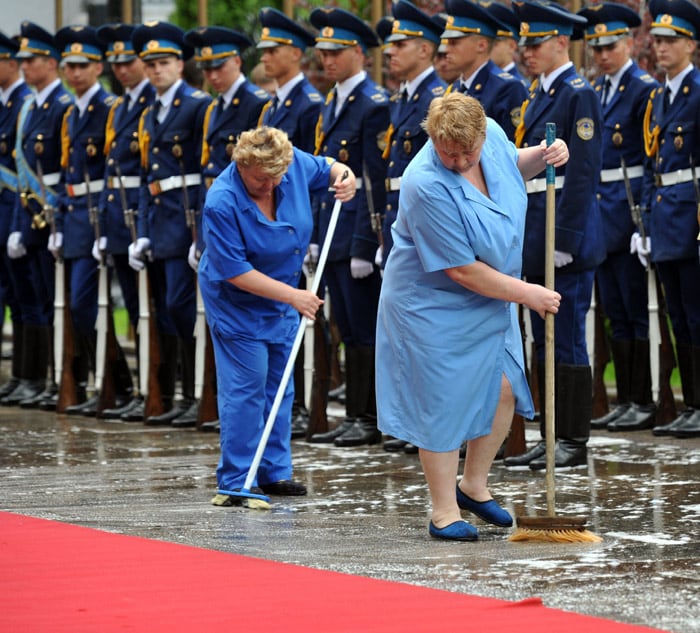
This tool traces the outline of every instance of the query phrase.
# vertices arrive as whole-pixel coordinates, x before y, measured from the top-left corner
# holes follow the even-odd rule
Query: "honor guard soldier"
[[[451,66],[447,56],[447,52],[448,48],[446,39],[441,39],[440,43],[437,49],[434,61],[434,66],[439,77],[447,84],[451,84],[457,80],[461,74],[459,70]],[[440,29],[441,33],[444,32],[447,19],[447,14],[443,13],[432,15],[432,19]]]
[[[139,301],[137,281],[128,259],[128,247],[132,240],[131,224],[136,222],[139,200],[141,159],[138,138],[138,124],[144,109],[153,104],[155,92],[145,75],[144,62],[137,56],[131,40],[135,25],[117,24],[104,25],[98,29],[98,37],[106,47],[105,58],[110,63],[112,71],[124,90],[124,94],[117,99],[112,107],[107,120],[105,142],[106,165],[104,177],[105,186],[100,197],[99,207],[103,215],[107,253],[112,261],[131,326],[136,332],[139,320]],[[142,421],[144,416],[144,394],[139,394],[122,405],[99,412],[97,417],[129,421]],[[147,372],[148,368],[140,364],[141,355],[137,354],[138,373]],[[122,193],[126,199],[127,209],[122,208]],[[138,347],[143,339],[136,339]]]
[[[348,165],[353,173],[365,176],[357,181],[361,189],[352,201],[344,204],[331,246],[324,275],[333,311],[345,347],[346,417],[340,425],[327,433],[312,435],[310,442],[334,443],[339,447],[378,443],[382,437],[376,426],[376,408],[374,378],[374,361],[376,318],[381,277],[374,261],[382,225],[374,223],[374,211],[385,207],[386,162],[382,157],[384,138],[390,123],[389,102],[385,91],[368,77],[364,67],[367,50],[380,44],[375,32],[363,21],[348,11],[334,8],[319,8],[310,13],[311,24],[320,30],[316,43],[327,79],[336,83],[325,101],[317,124],[315,153],[331,157]],[[317,226],[312,240],[321,245],[325,239],[335,195],[329,191],[319,202]]]
[[[322,97],[303,74],[301,64],[305,50],[316,43],[312,34],[282,13],[272,8],[263,8],[259,14],[262,31],[256,46],[261,52],[261,60],[267,76],[273,78],[277,84],[275,96],[264,107],[259,123],[285,131],[294,147],[313,154],[315,144],[315,128],[323,101]],[[305,436],[308,427],[309,415],[305,405],[304,353],[298,353],[294,374],[295,394],[292,412],[292,438],[297,439]],[[299,287],[306,288],[306,277],[301,275]]]
[[[490,55],[491,60],[500,68],[520,81],[528,89],[529,83],[519,70],[516,60],[518,49],[520,22],[514,11],[508,7],[498,2],[493,1],[485,4],[485,7],[500,24]]]
[[[147,258],[155,305],[160,347],[159,381],[165,413],[145,419],[147,425],[169,424],[183,415],[196,419],[199,406],[194,397],[195,343],[193,334],[196,316],[195,274],[187,260],[193,240],[192,228],[197,222],[198,203],[202,200],[201,153],[205,112],[211,101],[208,95],[186,84],[182,79],[184,60],[191,56],[192,50],[184,41],[184,32],[177,26],[164,22],[150,22],[137,27],[131,36],[135,50],[146,66],[146,73],[156,92],[156,103],[144,111],[139,124],[143,185],[139,205],[137,241],[129,246],[129,264],[136,270],[142,269]],[[182,400],[174,401],[179,354]]]
[[[530,73],[538,79],[533,83],[528,100],[523,106],[522,121],[516,132],[516,146],[523,147],[539,145],[545,138],[545,123],[555,122],[557,136],[568,144],[571,158],[565,167],[557,170],[556,184],[555,289],[562,295],[561,308],[557,315],[555,340],[556,380],[556,440],[555,463],[558,468],[586,465],[592,406],[592,377],[585,336],[585,318],[590,306],[595,270],[606,255],[599,210],[595,194],[600,176],[602,115],[600,101],[588,82],[578,75],[569,57],[569,43],[575,27],[586,25],[586,19],[570,12],[553,3],[523,1],[514,3],[514,8],[521,21],[520,44],[523,48],[523,59]],[[529,282],[544,284],[546,178],[540,177],[527,182],[528,201],[523,258],[523,273]],[[506,466],[528,466],[536,470],[545,468],[545,445],[543,440],[523,455],[506,458]],[[544,320],[531,311],[533,333],[540,367],[544,368]]]
[[[18,116],[24,102],[30,93],[30,89],[20,76],[19,61],[16,57],[19,47],[18,39],[8,37],[0,32],[0,244],[7,244],[0,255],[0,291],[2,295],[1,308],[9,307],[12,321],[12,365],[10,379],[0,387],[0,402],[16,390],[23,379],[33,381],[43,389],[43,382],[33,376],[34,359],[24,358],[22,354],[24,324],[18,297],[22,291],[21,286],[30,278],[28,258],[19,233],[13,233],[13,241],[9,241],[14,209],[18,201],[18,191],[17,172],[14,157]],[[23,367],[22,363],[30,360],[32,367]]]
[[[315,127],[323,100],[320,94],[305,77],[300,67],[305,50],[315,44],[314,36],[282,13],[272,8],[263,8],[259,14],[262,30],[256,46],[261,52],[261,59],[267,76],[275,79],[277,83],[275,97],[266,104],[259,124],[275,127],[286,132],[294,147],[311,153],[314,151]]]
[[[442,39],[447,40],[448,63],[462,74],[447,91],[457,90],[479,100],[488,116],[496,121],[504,130],[510,139],[513,140],[516,127],[519,123],[521,106],[527,95],[526,89],[520,81],[512,75],[500,69],[489,57],[490,53],[499,31],[504,28],[482,5],[471,0],[447,0],[445,5],[448,16]]]
[[[672,423],[653,428],[653,435],[671,435],[684,438],[700,436],[700,291],[700,266],[698,257],[700,186],[700,71],[692,63],[700,33],[700,10],[695,3],[687,0],[651,0],[648,7],[652,17],[651,31],[658,64],[666,73],[664,86],[651,94],[644,120],[644,138],[647,155],[653,159],[655,168],[655,189],[650,206],[649,229],[651,244],[651,256],[661,280],[676,342],[676,351],[686,409]],[[643,238],[636,236],[637,245],[641,244]],[[646,247],[642,254],[649,254]]]
[[[103,68],[103,47],[94,28],[87,26],[66,26],[56,33],[55,42],[62,55],[62,65],[67,83],[75,90],[76,98],[64,117],[61,133],[63,147],[61,162],[64,176],[65,192],[63,203],[56,215],[56,234],[50,237],[48,248],[55,256],[64,258],[66,281],[70,294],[74,355],[71,368],[76,387],[77,404],[66,407],[66,413],[93,416],[98,412],[99,393],[87,398],[88,377],[91,371],[95,375],[102,370],[103,358],[96,358],[97,340],[96,325],[98,313],[98,271],[92,252],[100,221],[97,215],[98,201],[104,187],[104,169],[105,125],[115,97],[105,91],[99,81]],[[131,377],[122,354],[124,368],[119,374],[122,378],[122,384],[114,384],[120,399],[131,390]]]
[[[651,383],[647,273],[629,247],[632,234],[638,230],[633,220],[634,207],[648,206],[650,191],[643,191],[645,166],[651,167],[645,154],[640,129],[650,92],[658,86],[657,82],[631,59],[632,29],[642,24],[638,14],[626,6],[614,3],[602,3],[578,12],[589,21],[582,36],[592,49],[594,61],[600,73],[593,86],[600,99],[603,113],[602,142],[602,168],[597,193],[604,231],[607,257],[597,270],[596,281],[603,310],[610,321],[611,331],[610,347],[615,367],[617,390],[617,406],[606,415],[591,422],[592,428],[606,428],[611,431],[635,430],[649,428],[654,424],[656,408],[652,398]],[[628,190],[634,203],[631,209]]]
[[[383,242],[378,249],[376,263],[381,266],[386,262],[393,244],[391,231],[398,209],[401,178],[408,164],[423,146],[428,138],[422,126],[432,99],[444,95],[446,84],[436,73],[432,63],[443,31],[435,21],[406,0],[399,0],[391,6],[394,19],[391,32],[386,39],[388,45],[385,51],[389,58],[389,71],[395,79],[402,80],[401,92],[391,98],[391,124],[388,130],[384,155],[388,160],[386,184],[386,203],[382,226]],[[403,440],[389,439],[383,445],[386,451],[417,452],[417,448]]]
[[[63,189],[61,174],[61,131],[63,116],[73,100],[59,79],[58,68],[61,56],[52,35],[34,23],[26,21],[21,24],[20,50],[17,54],[25,80],[36,92],[24,103],[19,115],[15,155],[20,196],[13,215],[12,232],[9,239],[15,249],[25,249],[30,271],[29,283],[25,278],[19,288],[18,299],[24,323],[23,330],[22,363],[31,379],[5,399],[6,404],[19,404],[24,407],[41,407],[49,410],[56,407],[57,387],[54,379],[47,386],[46,379],[52,347],[52,330],[54,307],[55,260],[46,247],[51,228],[52,214],[58,207]]]

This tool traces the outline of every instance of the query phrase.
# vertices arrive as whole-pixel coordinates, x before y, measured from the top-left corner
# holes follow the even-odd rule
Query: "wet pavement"
[[[605,539],[599,544],[510,543],[505,539],[510,531],[491,527],[472,516],[481,533],[478,543],[441,542],[428,538],[429,502],[417,455],[387,454],[379,446],[345,449],[294,441],[295,476],[309,487],[307,498],[274,498],[270,512],[210,506],[216,485],[214,471],[218,455],[218,435],[194,431],[144,427],[141,423],[120,423],[0,407],[0,509],[105,530],[372,577],[509,600],[539,596],[547,606],[683,633],[700,633],[700,439],[654,438],[648,430],[630,434],[593,433],[587,467],[557,473],[557,515],[588,516],[590,529]],[[514,515],[544,514],[546,505],[543,473],[507,469],[497,464],[492,468],[491,489],[495,497]],[[536,440],[535,425],[527,424],[527,441]]]

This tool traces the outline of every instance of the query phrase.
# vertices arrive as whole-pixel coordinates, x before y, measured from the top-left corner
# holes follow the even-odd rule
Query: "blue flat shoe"
[[[478,531],[474,526],[463,520],[458,520],[442,528],[437,528],[431,520],[429,527],[429,533],[431,537],[438,539],[461,541],[475,541],[478,537]]]
[[[512,516],[498,504],[495,500],[491,499],[483,502],[477,502],[461,491],[457,484],[456,493],[458,506],[462,509],[468,510],[486,522],[499,527],[511,527],[513,523]]]

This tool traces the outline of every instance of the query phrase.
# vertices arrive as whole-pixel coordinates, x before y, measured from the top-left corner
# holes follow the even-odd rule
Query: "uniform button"
[[[391,204],[387,204],[386,206],[386,210],[389,211],[393,210],[392,209],[392,205]]]
[[[160,205],[160,198],[156,197],[154,200],[154,204],[159,205]]]
[[[159,164],[155,163],[152,166],[152,170],[155,171],[159,170]]]
[[[158,154],[159,153],[159,149],[158,147],[154,147],[152,150],[153,155],[154,154]]]
[[[596,195],[597,200],[601,200],[601,196],[598,192]]]
[[[659,157],[658,162],[661,163],[665,160],[664,159],[663,157]]]
[[[295,249],[294,253],[297,254],[301,253],[300,252],[300,250],[299,249]]]
[[[294,274],[295,277],[299,275],[299,272],[297,271],[295,271]]]
[[[657,202],[661,202],[662,198],[661,194],[657,195],[656,200]]]
[[[75,171],[75,169],[72,165],[69,169],[70,173],[74,173]]]
[[[289,234],[293,234],[294,230],[293,232],[293,229],[289,228],[288,231]]]
[[[326,204],[325,202],[321,204],[321,208],[324,209],[326,208]]]
[[[109,194],[108,196],[108,200],[109,202],[113,202],[115,198],[113,194]]]
[[[110,158],[107,162],[108,165],[111,166],[114,164],[114,159]]]
[[[74,206],[72,205],[68,205],[68,211],[71,212],[74,210]]]
[[[395,162],[394,161],[390,161],[389,166],[389,167],[393,167],[395,164]]]

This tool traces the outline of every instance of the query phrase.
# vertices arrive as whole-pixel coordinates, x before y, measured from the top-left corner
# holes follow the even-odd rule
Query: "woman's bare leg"
[[[441,528],[461,519],[460,510],[456,502],[455,485],[459,463],[459,450],[444,452],[435,452],[420,448],[419,454],[425,477],[430,491],[432,504],[432,522],[436,527]]]

